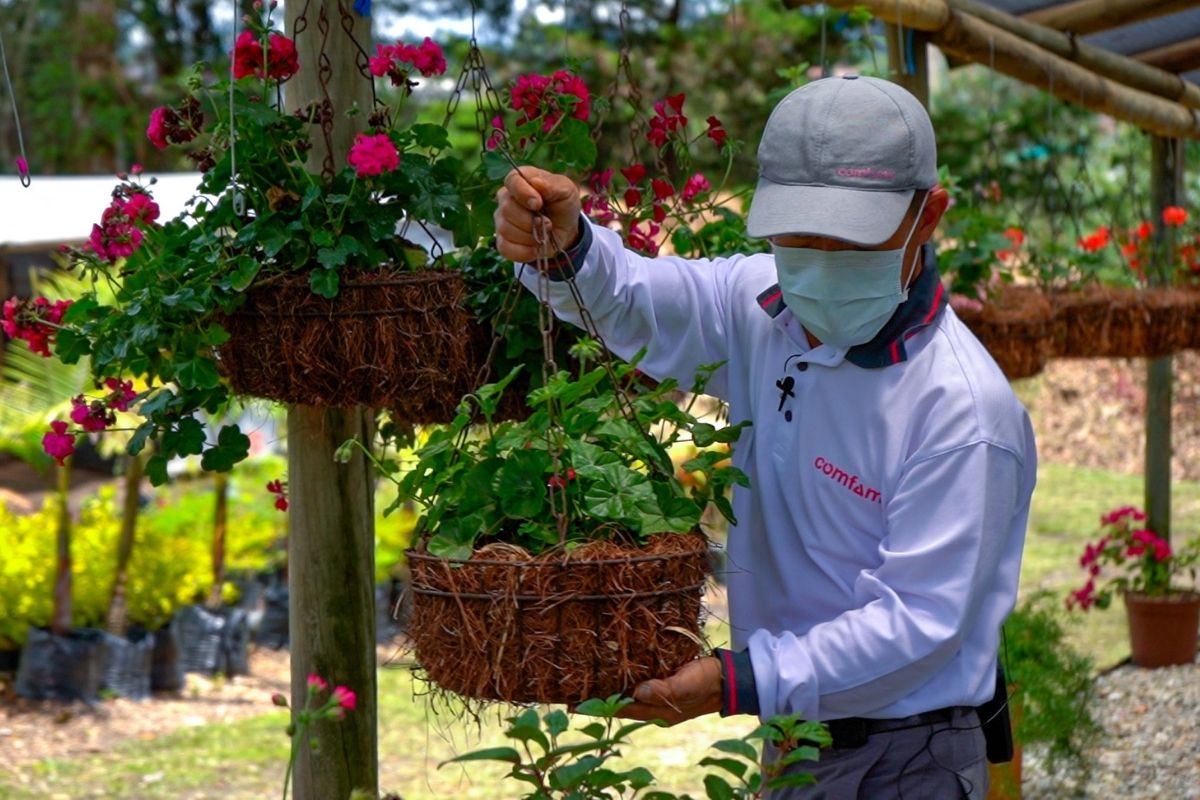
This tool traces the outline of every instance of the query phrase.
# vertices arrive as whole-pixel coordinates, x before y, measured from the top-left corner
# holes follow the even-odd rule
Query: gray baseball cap
[[[911,93],[890,81],[864,76],[822,78],[790,92],[773,110],[765,126],[758,150],[759,179],[747,220],[747,235],[758,239],[787,233],[830,237],[862,245],[876,245],[889,239],[898,228],[916,191],[930,188],[937,183],[936,146],[932,125],[925,109]]]

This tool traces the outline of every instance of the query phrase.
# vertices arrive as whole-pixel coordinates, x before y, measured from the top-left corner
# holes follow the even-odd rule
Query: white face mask
[[[867,342],[874,338],[892,316],[899,304],[907,300],[908,286],[901,286],[905,252],[919,222],[925,202],[923,197],[914,224],[900,249],[875,251],[855,250],[830,251],[773,245],[778,278],[784,301],[804,327],[823,343],[836,347],[847,348]]]

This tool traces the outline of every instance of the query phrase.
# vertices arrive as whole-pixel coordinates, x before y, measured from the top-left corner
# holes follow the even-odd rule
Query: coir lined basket
[[[1010,380],[1031,377],[1042,371],[1052,353],[1051,307],[1049,301],[1034,287],[1005,286],[980,309],[956,308],[956,312],[993,357],[1005,375]]]
[[[451,419],[463,395],[472,389],[485,354],[487,336],[465,307],[466,288],[459,274],[453,271],[428,270],[390,275],[365,276],[343,283],[337,296],[328,299],[312,293],[307,275],[286,276],[248,290],[245,305],[221,320],[231,338],[218,349],[219,364],[235,392],[289,403],[335,407],[363,406],[393,409],[399,419],[415,423],[443,422]]]
[[[464,562],[440,558],[419,550],[410,551],[412,621],[409,632],[417,660],[427,677],[443,689],[467,698],[525,703],[577,703],[589,698],[629,692],[642,680],[670,675],[702,651],[701,606],[703,589],[711,568],[707,539],[700,533],[654,535],[645,547],[629,547],[609,541],[593,541],[565,552],[555,551],[532,558],[521,548],[506,544],[485,545]]]

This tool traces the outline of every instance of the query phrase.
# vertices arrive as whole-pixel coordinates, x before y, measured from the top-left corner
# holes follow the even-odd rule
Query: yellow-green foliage
[[[381,513],[376,513],[375,526],[375,577],[377,582],[383,582],[392,577],[398,577],[404,570],[406,563],[404,551],[410,546],[419,516],[415,510],[408,506],[402,506],[386,517]],[[378,501],[375,507],[380,508]]]
[[[57,555],[58,500],[52,497],[36,513],[18,517],[0,506],[0,529],[5,531],[5,557],[0,562],[0,646],[20,645],[25,640],[29,626],[48,626],[52,614]],[[72,565],[72,625],[79,627],[102,625],[106,616],[114,578],[120,522],[114,487],[104,487],[85,502],[71,528],[70,545]],[[131,566],[128,590],[129,622],[154,627],[163,624],[177,606],[191,599],[197,589],[189,574],[204,575],[196,568],[207,563],[205,550],[176,546],[140,526]]]

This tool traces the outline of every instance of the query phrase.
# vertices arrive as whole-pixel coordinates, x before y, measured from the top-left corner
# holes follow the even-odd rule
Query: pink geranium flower
[[[64,421],[56,420],[51,423],[51,431],[44,435],[42,440],[43,450],[54,459],[59,466],[65,465],[65,460],[75,452],[75,435],[67,432],[69,425]]]
[[[334,688],[332,695],[341,708],[348,711],[356,709],[356,695],[354,691],[344,686],[339,685]]]
[[[398,169],[400,162],[400,156],[390,137],[385,134],[369,135],[361,132],[356,138],[347,157],[347,161],[355,170],[357,175],[361,177],[375,176]]]

